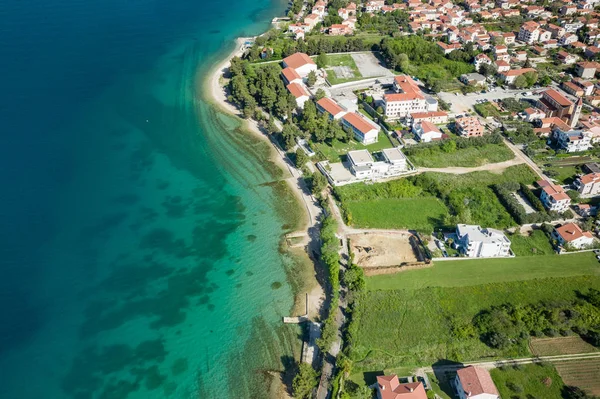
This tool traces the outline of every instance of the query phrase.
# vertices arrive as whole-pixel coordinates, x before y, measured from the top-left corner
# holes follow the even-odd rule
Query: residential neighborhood
[[[303,345],[316,349],[318,365],[311,363],[313,373],[301,368],[288,392],[300,398],[466,398],[595,398],[600,396],[600,223],[600,85],[600,2],[593,0],[550,2],[505,0],[364,2],[293,0],[286,18],[244,48],[244,56],[233,60],[225,90],[244,118],[253,119],[284,159],[299,184],[303,206],[318,208],[321,216],[312,223],[320,234],[310,253],[317,274],[325,276],[325,311],[311,320],[322,324],[318,339],[302,333]]]

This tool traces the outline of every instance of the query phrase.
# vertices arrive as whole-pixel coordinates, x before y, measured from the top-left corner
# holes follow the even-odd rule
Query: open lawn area
[[[416,289],[431,287],[458,287],[491,283],[496,283],[526,280],[531,280],[541,277],[566,277],[588,275],[600,277],[600,264],[591,252],[564,255],[553,255],[529,257],[520,257],[501,259],[470,259],[446,261],[435,261],[433,267],[417,270],[411,270],[391,275],[372,276],[367,279],[367,290],[383,290]]]
[[[474,167],[483,165],[489,163],[494,163],[506,161],[514,158],[513,152],[503,144],[489,144],[478,147],[471,147],[457,150],[453,152],[445,152],[437,147],[429,147],[417,150],[409,156],[416,166],[435,168],[454,167]]]
[[[418,230],[433,230],[433,226],[439,225],[448,211],[445,205],[438,199],[434,197],[426,198],[396,198],[369,200],[360,202],[352,202],[348,204],[348,210],[351,212],[354,226],[362,228],[413,229]]]
[[[514,398],[512,397],[525,398],[564,399],[561,392],[564,384],[556,369],[551,364],[531,364],[514,367],[507,367],[492,369],[491,374],[493,380],[502,398]]]
[[[331,144],[327,143],[315,143],[311,145],[317,153],[320,153],[323,157],[331,162],[339,162],[346,156],[347,152],[354,150],[365,149],[369,150],[371,153],[378,152],[386,148],[392,148],[393,146],[388,136],[382,131],[380,131],[378,137],[378,141],[372,144],[364,145],[354,140],[348,142],[344,142],[336,140],[333,140]]]
[[[507,236],[511,242],[511,249],[517,256],[550,255],[555,253],[555,252],[548,238],[544,232],[540,230],[534,230],[528,234],[522,235],[518,233]]]
[[[438,360],[465,361],[512,357],[521,357],[529,355],[529,349],[526,344],[509,346],[505,349],[495,349],[486,345],[476,336],[468,336],[458,339],[452,333],[452,325],[469,325],[475,315],[491,306],[507,303],[520,304],[537,303],[544,301],[575,300],[577,291],[585,291],[590,288],[600,289],[600,276],[574,276],[567,278],[556,278],[526,279],[535,277],[526,271],[519,272],[524,281],[507,281],[511,274],[515,274],[518,267],[504,270],[496,265],[496,270],[458,269],[478,264],[465,261],[449,263],[440,268],[444,273],[436,272],[439,264],[430,269],[383,277],[394,281],[397,286],[404,289],[389,290],[390,286],[374,276],[367,278],[368,292],[360,299],[359,308],[361,316],[355,343],[353,356],[356,371],[384,370],[392,367],[418,365],[430,365]],[[571,263],[562,267],[579,267],[581,259],[570,258]],[[537,276],[546,276],[545,272],[538,263]],[[543,259],[547,257],[527,257],[529,261]],[[528,263],[521,263],[520,268],[529,269]],[[555,265],[549,272],[559,275]],[[500,281],[495,283],[481,284],[485,281]],[[480,268],[486,268],[485,264],[479,263]],[[372,290],[381,287],[385,290]]]
[[[474,107],[475,111],[480,115],[485,118],[490,117],[500,117],[501,115],[500,111],[490,102],[484,102],[486,103],[475,104]]]
[[[363,78],[354,60],[350,54],[327,55],[327,65],[325,68],[327,72],[327,80],[333,85],[359,80]]]
[[[573,182],[576,174],[579,173],[576,166],[551,166],[553,167],[544,168],[544,171],[549,173],[549,175],[553,179],[557,180],[560,184],[569,184]]]

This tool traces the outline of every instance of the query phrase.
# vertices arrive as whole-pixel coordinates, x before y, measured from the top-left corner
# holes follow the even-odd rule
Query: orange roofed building
[[[454,382],[456,390],[460,399],[500,399],[499,393],[488,371],[482,368],[473,366],[469,366],[458,370]]]
[[[558,242],[561,246],[568,245],[576,249],[582,249],[594,243],[594,238],[591,232],[588,231],[584,232],[576,223],[568,223],[560,227],[556,227],[553,232],[552,235]]]
[[[387,376],[377,376],[377,395],[378,399],[428,399],[423,385],[421,382],[416,382],[405,384],[400,383],[397,375],[391,375]]]
[[[571,201],[570,197],[566,194],[561,186],[553,184],[546,180],[541,180],[537,182],[538,186],[542,189],[540,196],[540,200],[548,210],[557,212],[562,213],[569,209]]]
[[[283,63],[283,68],[290,68],[294,69],[297,74],[302,78],[306,78],[311,71],[317,71],[317,65],[307,54],[303,53],[296,53],[284,58]]]

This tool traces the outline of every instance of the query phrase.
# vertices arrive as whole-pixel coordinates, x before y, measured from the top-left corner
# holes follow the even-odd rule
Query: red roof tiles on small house
[[[488,371],[483,368],[472,366],[457,370],[457,374],[464,391],[469,397],[483,394],[500,395]]]
[[[296,53],[287,57],[283,60],[286,65],[294,69],[297,69],[307,64],[316,65],[314,61],[305,53]]]
[[[377,379],[378,389],[382,399],[428,399],[423,385],[421,382],[416,382],[405,384],[400,384],[397,375],[391,375],[389,376],[378,376]]]
[[[573,223],[568,223],[560,227],[554,229],[560,237],[566,242],[571,242],[580,238],[584,236],[589,238],[593,238],[593,235],[589,231],[583,232],[577,224]]]

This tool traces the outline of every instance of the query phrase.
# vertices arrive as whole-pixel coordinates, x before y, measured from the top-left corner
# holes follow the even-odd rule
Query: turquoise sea
[[[232,50],[234,37],[264,32],[273,16],[283,13],[287,5],[278,0],[191,1],[187,0],[79,0],[33,1],[0,0],[0,49],[2,53],[0,107],[2,194],[0,198],[0,271],[0,397],[12,399],[107,398],[268,398],[270,382],[298,350],[297,331],[281,327],[280,317],[290,312],[294,297],[287,277],[294,263],[279,247],[281,235],[291,227],[282,200],[281,173],[267,160],[268,146],[242,133],[236,120],[214,110],[202,98],[202,81],[212,66]]]

